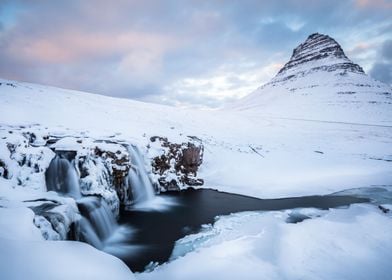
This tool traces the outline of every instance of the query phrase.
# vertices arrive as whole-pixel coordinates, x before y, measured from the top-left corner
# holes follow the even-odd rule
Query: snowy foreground
[[[389,279],[392,272],[390,261],[392,254],[392,216],[384,214],[373,204],[353,205],[347,209],[335,209],[328,211],[313,209],[302,209],[273,212],[244,212],[218,218],[214,225],[205,226],[201,233],[188,236],[178,241],[174,250],[171,262],[157,267],[151,271],[133,275],[126,265],[116,258],[99,251],[84,243],[68,241],[43,241],[41,233],[33,224],[33,212],[25,208],[0,209],[0,249],[0,279],[135,279],[211,279]],[[286,223],[286,219],[293,215],[306,215],[312,218],[296,224]],[[389,187],[389,199],[391,199],[391,191]]]
[[[354,205],[347,209],[338,209],[325,212],[313,209],[297,210],[317,217],[297,224],[291,224],[284,222],[291,211],[262,213],[248,212],[235,214],[219,218],[213,227],[207,227],[200,233],[186,237],[178,242],[174,252],[174,257],[179,257],[171,263],[163,265],[152,272],[138,275],[140,279],[262,279],[390,279],[392,272],[390,261],[392,254],[392,225],[391,216],[382,215],[374,206],[366,205]]]

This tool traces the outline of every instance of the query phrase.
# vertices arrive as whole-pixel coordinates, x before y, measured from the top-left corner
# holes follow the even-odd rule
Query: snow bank
[[[0,279],[14,280],[19,279],[111,279],[134,279],[132,273],[126,265],[117,258],[97,250],[89,245],[84,243],[68,241],[44,241],[41,232],[34,224],[34,215],[33,211],[24,207],[6,208],[0,208]]]
[[[240,213],[222,217],[211,227],[207,227],[200,233],[188,236],[177,242],[172,262],[160,266],[151,272],[147,272],[137,275],[138,279],[226,279],[381,279],[389,279],[392,272],[390,261],[392,254],[392,219],[374,206],[361,204],[351,206],[347,209],[335,209],[328,211],[322,211],[311,209],[295,210],[314,217],[295,224],[284,222],[292,211],[259,213],[255,212]]]
[[[23,207],[11,208],[0,208],[0,238],[4,239],[13,240],[28,240],[35,241],[44,240],[40,231],[33,223],[34,213],[31,209]],[[4,255],[2,251],[1,249],[1,255]]]
[[[127,280],[134,279],[132,273],[126,265],[120,260],[112,256],[97,250],[90,246],[84,243],[67,241],[46,241],[40,242],[12,241],[5,239],[0,239],[0,246],[1,250],[0,259],[0,278],[9,280],[26,279],[75,279],[101,279],[105,280],[110,279],[122,279]]]

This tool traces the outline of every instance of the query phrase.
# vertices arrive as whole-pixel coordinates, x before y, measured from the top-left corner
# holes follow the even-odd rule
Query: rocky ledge
[[[159,150],[159,154],[152,157],[152,171],[156,176],[162,191],[179,190],[185,186],[199,186],[204,184],[203,179],[197,177],[198,170],[203,161],[203,156],[204,148],[201,140],[194,136],[188,136],[188,142],[178,143],[171,143],[166,137],[155,136],[150,138],[151,143],[148,146],[149,149],[154,148]]]

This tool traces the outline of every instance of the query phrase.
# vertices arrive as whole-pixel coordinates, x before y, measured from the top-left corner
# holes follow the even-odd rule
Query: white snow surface
[[[314,209],[300,209],[295,211],[314,217],[297,224],[289,224],[284,221],[293,210],[278,212],[245,212],[222,217],[212,226],[207,227],[200,233],[188,236],[178,241],[174,250],[175,258],[172,262],[157,267],[152,271],[138,274],[137,278],[142,280],[169,279],[173,280],[180,279],[223,279],[227,280],[246,279],[269,279],[377,279],[382,280],[390,279],[392,268],[390,261],[392,254],[392,222],[391,217],[383,214],[373,205],[353,205],[346,209],[335,209],[328,211],[322,211]]]
[[[100,279],[134,279],[132,273],[124,263],[115,257],[102,252],[85,243],[66,241],[44,241],[40,230],[33,225],[34,214],[32,210],[24,207],[0,208],[0,279],[14,280],[25,279]]]
[[[345,120],[336,121],[335,114],[320,110],[324,117],[304,120],[294,119],[283,109],[274,111],[275,116],[264,115],[264,109],[256,110],[233,110],[205,111],[177,108],[122,99],[20,82],[0,80],[0,122],[3,126],[2,135],[7,137],[7,126],[25,125],[32,131],[50,132],[59,136],[86,136],[99,139],[106,138],[129,141],[143,147],[147,145],[151,136],[159,136],[168,137],[169,141],[180,143],[186,141],[189,135],[201,138],[205,147],[204,160],[198,177],[205,179],[205,187],[264,198],[329,193],[349,188],[391,184],[392,180],[391,164],[392,146],[391,109],[379,104],[373,104],[375,115],[381,118],[358,119],[347,113]],[[290,104],[292,111],[301,106],[302,99]],[[68,145],[67,138],[58,145]]]
[[[58,280],[62,279],[66,280],[73,279],[92,279],[96,280],[119,279],[129,280],[134,279],[132,273],[126,265],[120,260],[108,254],[102,252],[85,243],[68,241],[44,241],[38,242],[12,241],[0,239],[1,254],[0,255],[0,278],[9,280],[30,279],[49,279]]]
[[[390,87],[380,82],[374,80],[364,74],[348,73],[344,76],[332,73],[316,71],[308,74],[304,77],[293,78],[292,80],[276,83],[272,82],[260,88],[234,105],[235,110],[246,111],[257,111],[261,114],[268,117],[298,119],[355,123],[379,125],[392,125],[392,91]]]

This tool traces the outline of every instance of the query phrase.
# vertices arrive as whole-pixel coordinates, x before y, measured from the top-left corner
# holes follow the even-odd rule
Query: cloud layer
[[[392,8],[390,0],[317,1],[313,0],[255,1],[191,1],[128,1],[122,0],[111,2],[102,0],[34,1],[5,0],[0,3],[0,77],[48,84],[110,95],[181,106],[220,107],[225,101],[240,98],[270,79],[289,58],[293,48],[311,33],[320,32],[329,34],[340,42],[350,58],[360,64],[376,78],[391,83],[391,68]]]
[[[382,45],[381,50],[379,51],[377,60],[374,64],[372,68],[369,73],[375,78],[377,79],[385,82],[392,85],[392,39],[388,40],[386,40]]]

